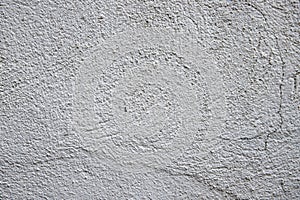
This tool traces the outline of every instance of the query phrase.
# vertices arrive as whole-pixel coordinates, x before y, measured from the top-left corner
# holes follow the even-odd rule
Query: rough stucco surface
[[[290,0],[264,1],[81,1],[70,0],[46,1],[2,0],[1,5],[0,130],[0,199],[300,199],[299,128],[300,124],[299,89],[300,76],[299,63],[299,2]]]

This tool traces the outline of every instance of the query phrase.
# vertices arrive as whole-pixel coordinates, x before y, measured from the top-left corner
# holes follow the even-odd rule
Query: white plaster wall
[[[258,1],[129,1],[63,0],[51,1],[2,0],[0,4],[1,14],[0,107],[0,199],[300,199],[299,97],[300,76],[299,59],[299,0]]]

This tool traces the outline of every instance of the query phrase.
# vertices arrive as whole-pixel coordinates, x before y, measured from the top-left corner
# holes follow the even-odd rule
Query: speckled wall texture
[[[90,0],[2,0],[0,4],[1,14],[0,109],[0,199],[163,199],[300,199],[300,59],[299,40],[300,8],[299,1],[287,0],[224,1],[184,0],[169,1],[135,0],[104,1]]]

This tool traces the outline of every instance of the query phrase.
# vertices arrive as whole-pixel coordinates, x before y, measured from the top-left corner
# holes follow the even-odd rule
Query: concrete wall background
[[[1,5],[1,23],[0,140],[1,144],[0,165],[0,199],[296,199],[300,199],[299,152],[299,84],[300,80],[299,61],[299,1],[91,1],[32,1],[2,0]]]

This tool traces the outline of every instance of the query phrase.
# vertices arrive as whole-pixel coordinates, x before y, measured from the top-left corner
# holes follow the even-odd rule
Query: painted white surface
[[[1,143],[0,166],[0,198],[5,199],[296,199],[300,198],[299,153],[299,81],[299,1],[293,1],[158,1],[17,1],[5,0],[1,5],[1,34],[0,139]]]

